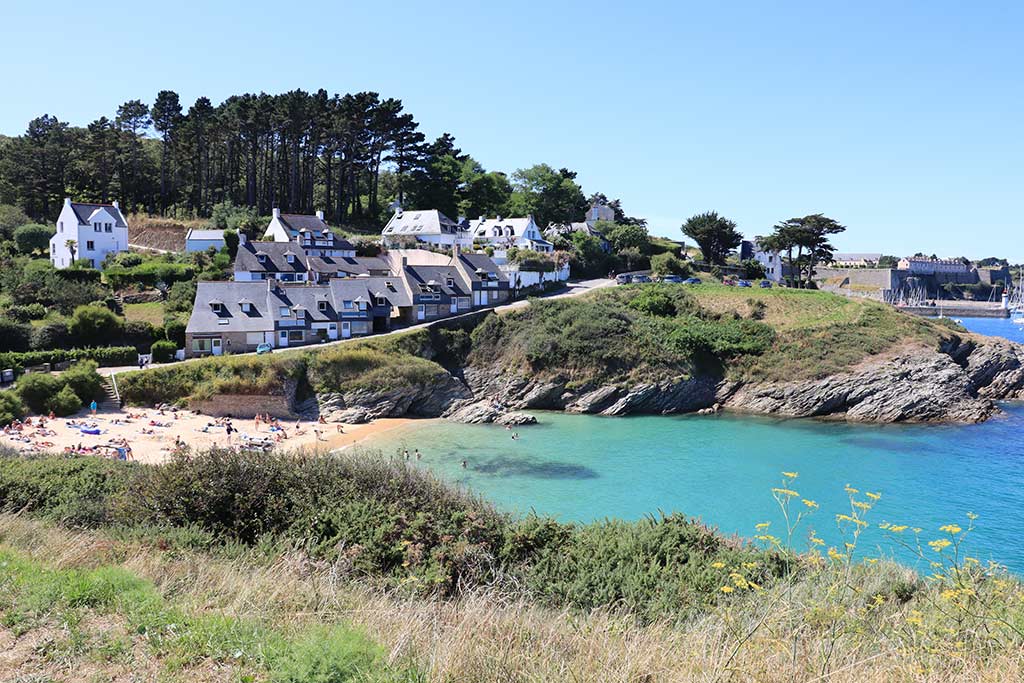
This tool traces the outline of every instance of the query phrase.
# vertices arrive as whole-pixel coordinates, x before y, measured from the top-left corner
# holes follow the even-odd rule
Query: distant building
[[[472,240],[467,233],[454,221],[438,210],[404,210],[398,207],[382,231],[382,239],[385,247],[401,246],[405,243],[417,243],[450,248],[458,244],[464,246],[471,244]]]
[[[223,234],[223,230],[211,230],[189,229],[186,235],[185,246],[185,252],[194,252],[207,251],[210,247],[219,250],[225,246]]]
[[[272,213],[272,218],[263,236],[264,240],[283,242],[289,242],[295,240],[298,236],[300,231],[304,230],[322,234],[325,230],[329,231],[329,227],[324,221],[324,211],[317,211],[315,215],[297,214],[282,214],[279,208],[273,208]]]
[[[593,204],[587,211],[585,219],[587,223],[592,224],[598,221],[614,221],[616,216],[613,208],[605,204]]]
[[[938,273],[969,273],[970,267],[962,261],[958,259],[933,259],[922,257],[905,257],[899,260],[898,269],[908,271],[912,274],[930,275]]]
[[[751,243],[751,257],[764,267],[766,280],[767,279],[777,283],[784,281],[786,269],[784,265],[784,261],[780,253],[776,251],[764,251],[757,242]]]
[[[872,268],[876,267],[883,255],[879,253],[835,253],[832,260],[831,266],[842,268],[859,268],[863,267]]]
[[[91,268],[98,268],[108,254],[128,251],[128,226],[116,201],[111,204],[100,204],[72,202],[70,198],[65,198],[64,205],[57,219],[56,232],[50,240],[50,259],[54,267],[60,269],[70,267],[77,260],[87,260]]]
[[[546,253],[554,251],[553,245],[542,237],[540,230],[534,220],[532,214],[524,218],[504,218],[500,216],[493,218],[487,218],[482,216],[478,219],[470,222],[469,231],[475,244],[483,244],[502,251],[512,247]]]
[[[601,243],[601,249],[606,253],[611,252],[611,246],[603,233],[594,228],[590,222],[572,222],[565,224],[551,224],[544,233],[546,238],[550,239],[559,236],[570,238],[572,233],[577,232],[589,235],[598,239]]]

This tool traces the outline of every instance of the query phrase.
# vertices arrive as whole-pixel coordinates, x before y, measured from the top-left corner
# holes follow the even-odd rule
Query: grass
[[[164,323],[164,306],[162,302],[149,302],[145,303],[124,304],[124,316],[127,321],[134,321],[147,322],[158,327],[162,327]]]

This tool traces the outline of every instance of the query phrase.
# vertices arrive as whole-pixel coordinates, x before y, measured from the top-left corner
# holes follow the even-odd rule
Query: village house
[[[240,235],[239,245],[233,267],[235,281],[265,280],[271,278],[286,282],[324,282],[332,278],[341,278],[365,275],[386,275],[390,272],[385,261],[376,257],[356,257],[354,247],[345,240],[331,233],[316,235],[299,230],[295,240],[290,242],[263,241],[253,242]]]
[[[324,211],[317,211],[315,215],[297,214],[283,214],[276,206],[272,211],[271,220],[263,236],[263,240],[269,241],[286,242],[294,241],[302,230],[314,233],[323,234],[325,230],[329,232],[329,227],[324,220]]]
[[[903,257],[898,263],[898,269],[908,271],[912,274],[933,275],[939,273],[966,273],[970,270],[970,266],[959,259],[935,259],[924,257]]]
[[[468,246],[472,241],[467,232],[457,223],[438,210],[424,210],[406,211],[398,207],[382,231],[382,241],[386,248],[421,244],[438,248],[450,248],[456,245]]]
[[[882,254],[878,253],[834,253],[830,266],[838,268],[872,268],[877,267],[878,262],[882,258]]]
[[[512,247],[546,253],[551,253],[554,249],[552,244],[544,239],[532,215],[522,218],[505,218],[498,216],[493,219],[482,217],[470,222],[469,231],[475,245],[491,246],[498,252],[503,252]],[[498,256],[503,257],[503,253]]]
[[[77,260],[86,260],[91,268],[99,268],[107,255],[128,251],[128,226],[116,201],[111,204],[100,204],[73,202],[66,197],[57,221],[55,234],[51,238],[49,244],[50,260],[55,268],[62,269],[70,267]]]
[[[605,253],[611,253],[611,246],[604,234],[593,227],[592,223],[583,221],[585,222],[572,222],[564,224],[551,224],[545,232],[545,236],[548,240],[558,236],[565,237],[571,239],[571,235],[577,232],[591,236],[599,240],[601,245],[601,250]]]

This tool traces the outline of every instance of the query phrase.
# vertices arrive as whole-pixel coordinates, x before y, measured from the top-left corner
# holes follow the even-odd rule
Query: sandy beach
[[[131,459],[148,463],[160,463],[171,455],[177,438],[195,451],[214,446],[239,446],[253,440],[281,449],[311,451],[325,453],[350,447],[370,437],[411,422],[404,418],[387,418],[364,424],[351,424],[281,421],[283,433],[271,432],[266,424],[257,425],[253,419],[232,419],[231,423],[237,432],[229,439],[224,424],[219,424],[216,418],[186,410],[162,411],[155,409],[134,408],[115,411],[101,411],[92,416],[87,409],[72,417],[47,419],[40,426],[40,418],[34,416],[19,432],[9,427],[0,437],[2,444],[27,452],[53,452],[79,451],[86,455],[116,458],[126,442],[131,450]]]

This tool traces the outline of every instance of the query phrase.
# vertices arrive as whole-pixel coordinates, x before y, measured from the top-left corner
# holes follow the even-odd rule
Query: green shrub
[[[45,518],[76,526],[96,526],[113,521],[115,495],[126,487],[132,474],[131,466],[99,458],[93,458],[23,457],[7,448],[0,451],[0,510],[36,512]]]
[[[17,380],[16,391],[26,406],[34,413],[43,414],[49,410],[49,401],[63,388],[64,384],[58,377],[45,373],[31,373],[23,376]]]
[[[362,633],[342,626],[316,628],[306,633],[302,639],[292,645],[281,655],[272,661],[270,679],[274,683],[345,683],[351,681],[375,680],[368,675],[384,668],[384,653],[382,649]]]
[[[101,397],[103,392],[103,379],[96,371],[98,366],[95,361],[86,360],[75,363],[70,369],[60,374],[59,379],[72,389],[83,405]]]
[[[88,345],[103,345],[113,339],[120,339],[124,329],[124,320],[108,308],[94,305],[76,307],[69,325],[69,333],[77,344]]]
[[[650,257],[650,263],[652,272],[661,275],[667,275],[671,274],[683,277],[688,277],[692,276],[692,269],[690,265],[673,254],[669,252],[665,252]]]
[[[169,316],[165,319],[164,330],[164,335],[167,340],[175,343],[176,347],[181,348],[185,346],[186,336],[187,321],[176,317]]]
[[[125,344],[133,346],[141,353],[145,352],[149,349],[153,342],[159,338],[162,334],[161,330],[150,323],[146,321],[135,320],[125,322],[122,340]]]
[[[25,406],[19,395],[14,391],[8,390],[0,391],[0,427],[6,426],[15,420],[25,417]]]
[[[172,341],[162,340],[153,343],[150,349],[154,362],[165,363],[173,361],[178,347],[176,343]]]
[[[42,351],[32,351],[17,353],[12,352],[0,353],[0,368],[9,368],[19,372],[24,368],[49,363],[79,360],[95,360],[100,367],[105,367],[134,364],[137,360],[137,350],[133,347],[100,347],[80,349],[54,349]]]
[[[76,413],[82,408],[82,401],[76,394],[70,385],[65,385],[60,390],[47,401],[46,408],[58,416],[68,416]]]
[[[69,335],[67,323],[60,319],[59,321],[51,322],[35,327],[32,332],[31,347],[34,350],[41,351],[66,348],[71,345],[70,335]]]
[[[22,352],[29,350],[32,333],[31,326],[16,322],[7,318],[0,318],[0,352]]]
[[[44,318],[47,312],[45,307],[39,303],[21,305],[12,305],[5,311],[5,315],[15,321],[24,323],[33,320],[38,320]]]
[[[662,291],[652,290],[647,289],[638,296],[633,299],[628,303],[629,307],[640,312],[650,315],[665,317],[676,315],[676,309],[672,298]]]

